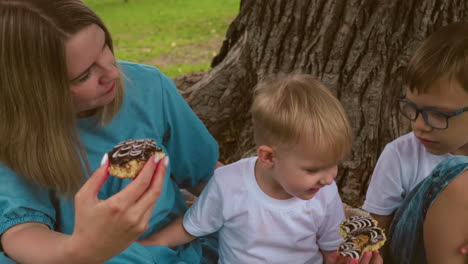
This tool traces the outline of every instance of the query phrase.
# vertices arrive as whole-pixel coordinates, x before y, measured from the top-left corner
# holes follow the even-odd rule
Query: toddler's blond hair
[[[280,74],[276,76],[268,78],[256,86],[254,90],[254,98],[251,110],[254,126],[255,139],[257,146],[264,145],[276,146],[298,144],[310,144],[319,151],[332,156],[339,160],[344,159],[349,152],[352,142],[352,128],[342,105],[336,97],[319,81],[310,75],[302,74]]]

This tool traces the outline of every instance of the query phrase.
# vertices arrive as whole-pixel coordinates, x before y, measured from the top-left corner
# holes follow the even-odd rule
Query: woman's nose
[[[103,71],[103,75],[101,76],[100,81],[101,83],[105,84],[118,78],[119,78],[120,74],[120,72],[116,65],[112,63],[107,63],[106,65],[102,66]]]

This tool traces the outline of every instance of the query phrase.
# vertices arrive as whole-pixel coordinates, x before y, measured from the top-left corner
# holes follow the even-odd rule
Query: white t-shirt
[[[205,189],[197,200],[184,216],[183,225],[189,233],[195,236],[203,236],[219,230],[219,263],[282,263],[322,263],[322,256],[319,249],[327,251],[336,250],[343,239],[338,233],[339,225],[344,219],[344,213],[342,204],[335,182],[331,185],[324,187],[311,200],[302,200],[295,197],[285,200],[279,200],[272,198],[264,193],[257,184],[254,173],[254,169],[257,158],[253,157],[241,160],[232,164],[218,168]]]
[[[439,155],[435,155],[428,152],[415,136],[412,132],[398,138],[392,142],[386,145],[378,161],[374,170],[363,207],[363,209],[372,213],[380,215],[391,215],[400,205],[405,196],[419,183],[430,174],[437,164],[452,154]]]

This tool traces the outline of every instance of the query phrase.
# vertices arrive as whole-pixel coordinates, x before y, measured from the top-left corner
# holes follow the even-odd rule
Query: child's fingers
[[[371,260],[372,256],[372,253],[370,252],[365,252],[362,256],[359,262],[359,264],[369,264]],[[357,264],[357,262],[355,263]]]
[[[460,253],[463,254],[468,254],[468,245],[466,245],[460,249]]]
[[[378,250],[373,252],[372,257],[371,264],[383,264],[383,259]]]
[[[383,264],[383,260],[379,253],[379,251],[375,251],[371,252],[365,252],[360,261],[359,264]]]

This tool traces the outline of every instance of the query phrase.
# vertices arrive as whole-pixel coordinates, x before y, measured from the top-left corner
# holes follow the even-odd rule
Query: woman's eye
[[[79,79],[78,82],[84,82],[90,78],[91,73],[88,71],[86,75]]]
[[[92,72],[92,69],[91,69],[85,74],[87,75],[85,75],[78,80],[78,82],[83,82],[87,81],[90,77]]]
[[[95,68],[94,65],[93,66],[89,68],[88,72],[85,74],[87,75],[85,75],[79,79],[78,78],[78,82],[84,82],[88,80],[91,76],[94,69]]]

